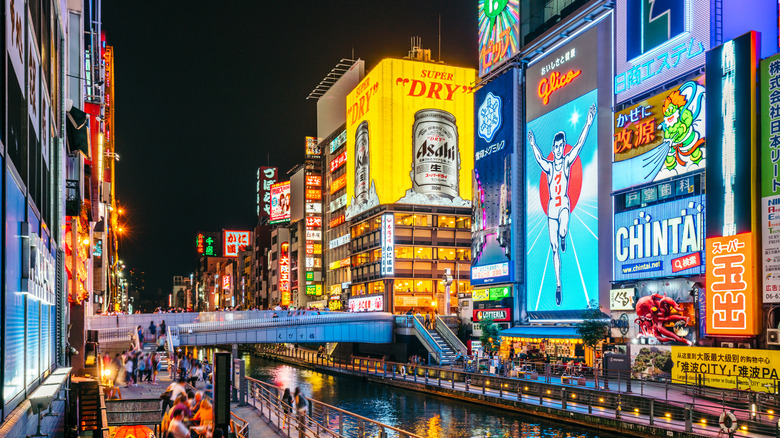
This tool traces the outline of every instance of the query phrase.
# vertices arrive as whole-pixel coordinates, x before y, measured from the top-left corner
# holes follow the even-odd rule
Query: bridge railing
[[[403,430],[350,412],[308,397],[304,397],[307,401],[305,414],[299,416],[287,405],[281,401],[282,389],[262,381],[246,377],[247,383],[248,403],[257,409],[288,437],[297,433],[297,437],[319,437],[346,438],[382,437],[421,438],[417,435]]]
[[[118,328],[112,328],[97,330],[98,336],[98,342],[104,345],[110,343],[116,343],[123,342],[127,343],[131,342],[134,329],[130,327],[120,327]]]
[[[350,313],[336,312],[317,315],[313,313],[304,315],[294,315],[288,316],[286,312],[276,312],[277,317],[269,316],[261,318],[240,320],[212,322],[204,322],[189,324],[183,324],[178,326],[182,333],[186,334],[219,331],[238,330],[244,330],[285,326],[293,326],[336,323],[353,322],[363,322],[392,321],[392,315],[388,313]]]

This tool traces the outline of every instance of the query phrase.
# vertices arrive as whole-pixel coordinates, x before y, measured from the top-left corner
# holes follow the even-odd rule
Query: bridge
[[[285,311],[235,311],[231,312],[203,312],[91,316],[87,317],[87,329],[97,331],[99,343],[130,342],[138,326],[142,327],[147,335],[150,322],[158,325],[165,320],[169,349],[181,346],[206,346],[236,344],[254,344],[292,342],[301,343],[330,343],[345,342],[368,343],[393,343],[394,318],[392,314],[375,312],[367,313],[323,312],[318,315],[314,310],[299,315]]]

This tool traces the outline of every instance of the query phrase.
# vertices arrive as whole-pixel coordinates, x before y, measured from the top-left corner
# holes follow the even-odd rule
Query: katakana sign
[[[707,287],[706,306],[706,330],[709,335],[729,335],[742,336],[758,334],[761,321],[760,306],[755,289],[755,278],[753,233],[744,233],[736,235],[706,239],[707,262],[706,283]]]

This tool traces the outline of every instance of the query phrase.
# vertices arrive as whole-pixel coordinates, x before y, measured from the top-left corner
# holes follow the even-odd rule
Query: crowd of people
[[[200,437],[211,438],[221,438],[223,435],[221,430],[213,428],[213,407],[202,391],[196,391],[187,388],[185,377],[181,377],[169,386],[162,394],[164,416],[162,423],[162,430],[166,432],[166,437],[179,438],[196,438]]]

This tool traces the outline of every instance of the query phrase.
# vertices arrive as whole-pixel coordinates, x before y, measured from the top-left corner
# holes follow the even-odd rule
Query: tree
[[[608,336],[608,332],[610,325],[604,321],[604,317],[595,300],[592,300],[588,309],[583,312],[583,321],[577,324],[576,330],[581,338],[584,345],[593,349]]]
[[[500,336],[501,329],[490,317],[479,321],[479,327],[482,333],[480,339],[482,346],[484,352],[491,353],[497,351],[500,346],[501,341]]]

